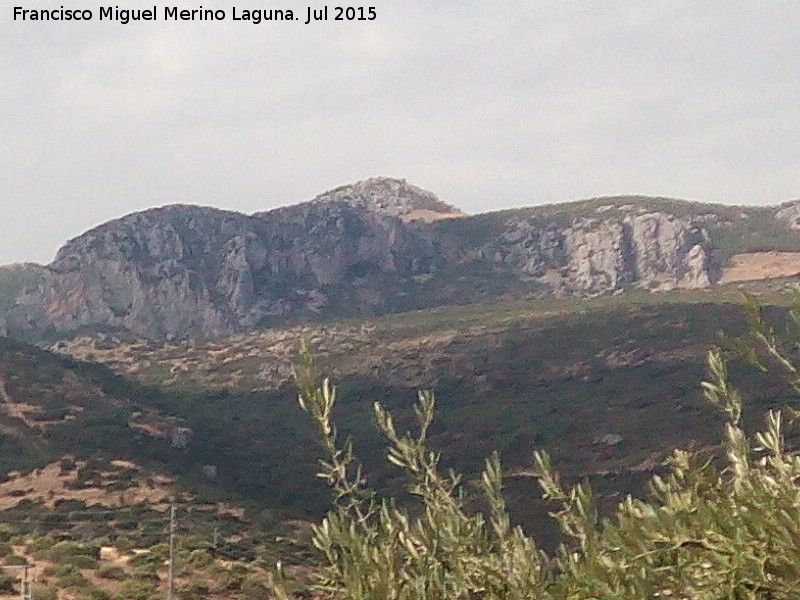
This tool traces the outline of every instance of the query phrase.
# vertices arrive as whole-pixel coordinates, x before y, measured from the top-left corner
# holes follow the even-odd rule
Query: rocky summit
[[[468,216],[430,193],[398,179],[374,178],[327,192],[308,202],[249,215],[206,207],[175,205],[143,211],[103,224],[64,244],[51,264],[0,268],[0,334],[35,341],[56,340],[87,331],[111,331],[155,339],[214,336],[279,324],[406,311],[444,305],[476,302],[509,294],[599,295],[639,287],[655,290],[708,287],[721,277],[721,265],[736,252],[800,249],[800,233],[795,233],[797,206],[790,203],[777,208],[728,207],[646,197],[609,198]],[[781,239],[784,246],[766,247],[761,239]]]

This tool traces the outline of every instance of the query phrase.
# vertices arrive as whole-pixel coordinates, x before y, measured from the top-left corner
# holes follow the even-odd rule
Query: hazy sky
[[[49,262],[63,241],[109,218],[160,204],[193,203],[251,212],[310,198],[328,188],[376,175],[403,177],[470,212],[620,193],[663,195],[728,203],[770,204],[800,197],[800,6],[796,0],[469,1],[371,0],[379,18],[363,23],[235,23],[230,8],[295,8],[305,17],[306,3],[207,0],[202,6],[227,9],[226,22],[150,22],[125,25],[97,21],[99,0],[13,0],[0,6],[0,210],[0,263],[28,260]],[[88,8],[96,18],[90,23],[13,22],[13,8]],[[164,6],[199,7],[201,3],[121,0],[120,8],[158,7],[160,20]]]

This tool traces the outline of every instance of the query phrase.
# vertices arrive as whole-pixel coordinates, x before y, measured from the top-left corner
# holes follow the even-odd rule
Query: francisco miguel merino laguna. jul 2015
[[[139,21],[223,21],[229,19],[226,9],[206,9],[201,6],[194,9],[183,9],[172,6],[164,6],[160,12],[157,6],[145,9],[129,9],[116,6],[99,7],[96,12],[91,9],[68,9],[63,6],[52,9],[29,9],[19,6],[13,7],[13,21],[89,21],[94,20],[96,13],[100,21],[113,21],[123,24]],[[231,7],[231,21],[245,21],[255,24],[273,21],[300,21],[306,24],[317,21],[371,21],[377,18],[376,7],[348,6],[326,6],[316,7],[308,6],[305,10],[283,9],[243,9]]]

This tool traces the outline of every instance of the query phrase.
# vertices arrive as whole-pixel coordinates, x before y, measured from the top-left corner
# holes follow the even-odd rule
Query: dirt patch
[[[83,500],[89,505],[97,505],[111,508],[130,505],[166,503],[171,496],[171,479],[164,476],[155,476],[150,478],[151,483],[138,482],[121,491],[113,491],[96,487],[73,489],[68,485],[77,479],[77,470],[62,474],[59,463],[54,463],[26,475],[19,475],[0,485],[0,511],[16,506],[23,499],[42,502],[45,506],[53,508],[58,500]],[[75,465],[80,468],[85,463],[79,462]]]
[[[164,424],[143,423],[136,423],[130,420],[127,425],[132,429],[140,431],[151,437],[159,439],[166,439],[168,436],[168,432]]]
[[[32,420],[28,419],[27,415],[42,412],[40,407],[25,403],[15,403],[8,400],[4,405],[6,414],[10,417],[18,419],[24,423],[28,427],[33,429],[36,425]]]
[[[760,252],[734,255],[731,259],[731,266],[724,269],[724,274],[720,281],[721,284],[736,282],[795,276],[800,274],[800,253],[771,251],[772,252]]]
[[[243,520],[245,517],[245,509],[238,507],[232,505],[228,503],[217,503],[216,508],[217,514],[222,516],[227,515],[232,516],[238,519]]]
[[[421,221],[427,223],[431,223],[439,220],[448,219],[463,218],[467,216],[465,213],[459,211],[447,212],[440,212],[427,209],[415,209],[399,217],[405,222],[416,221]]]

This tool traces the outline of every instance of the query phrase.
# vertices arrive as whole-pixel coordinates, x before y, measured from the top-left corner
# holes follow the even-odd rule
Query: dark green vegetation
[[[556,506],[552,515],[566,538],[553,555],[542,552],[534,538],[512,525],[503,491],[502,466],[497,452],[488,458],[477,486],[486,501],[483,512],[470,511],[464,490],[471,484],[454,470],[441,470],[441,455],[428,447],[428,435],[433,421],[434,399],[430,393],[421,393],[416,408],[417,432],[403,434],[381,403],[374,403],[375,419],[388,444],[387,460],[404,473],[409,492],[419,501],[416,511],[393,499],[384,499],[365,482],[350,439],[342,442],[332,417],[337,395],[327,380],[320,380],[311,355],[305,352],[298,373],[301,405],[317,424],[326,456],[320,472],[335,492],[332,510],[314,531],[314,544],[328,561],[317,577],[316,589],[329,598],[344,600],[407,600],[470,599],[503,600],[626,599],[671,597],[719,600],[796,598],[800,577],[800,552],[796,541],[800,535],[800,455],[788,450],[782,411],[768,411],[765,428],[749,437],[742,427],[742,399],[732,385],[720,350],[708,352],[709,381],[702,383],[706,400],[726,416],[721,465],[716,467],[713,454],[675,450],[668,463],[668,476],[653,476],[648,500],[624,499],[609,518],[602,518],[592,488],[585,482],[565,487],[547,452],[536,450],[533,457],[544,498]],[[783,370],[793,391],[800,392],[800,373],[793,362],[800,325],[800,313],[790,313],[795,337],[788,348],[755,309],[752,333],[759,346],[742,346],[761,369],[769,358]],[[789,427],[793,425],[799,411],[789,408]]]
[[[0,411],[0,439],[2,446],[0,469],[3,473],[13,470],[29,471],[59,459],[64,455],[71,454],[79,458],[105,457],[134,459],[161,464],[169,457],[169,440],[153,439],[130,425],[137,423],[155,423],[175,426],[179,424],[157,414],[147,407],[147,390],[112,373],[107,367],[64,358],[6,338],[0,338],[0,373],[4,410]]]
[[[0,561],[4,565],[32,563],[38,564],[35,589],[36,597],[48,597],[57,590],[65,590],[74,597],[90,599],[148,599],[165,596],[166,562],[169,556],[168,531],[169,518],[167,508],[135,507],[106,510],[90,508],[79,502],[61,502],[52,511],[28,502],[23,502],[16,508],[5,513],[3,518],[12,524],[0,525]],[[176,529],[175,570],[180,598],[186,600],[197,598],[254,598],[253,590],[265,591],[269,581],[269,573],[276,559],[275,552],[290,556],[293,552],[290,544],[271,544],[269,549],[236,519],[213,515],[183,505],[178,511],[179,525]],[[16,584],[15,578],[9,575],[5,590],[12,591]]]
[[[503,455],[514,518],[533,527],[541,522],[542,504],[529,501],[539,494],[530,473],[532,449],[546,448],[565,477],[590,477],[605,494],[640,490],[654,467],[676,446],[714,444],[720,427],[714,413],[702,399],[697,382],[702,377],[704,352],[717,341],[720,329],[740,334],[744,327],[739,291],[715,291],[690,294],[617,296],[585,301],[534,301],[441,309],[378,319],[347,349],[336,351],[337,333],[320,337],[321,362],[337,374],[345,395],[337,416],[342,431],[355,436],[371,483],[393,493],[403,488],[394,471],[383,463],[382,441],[372,426],[371,404],[378,399],[404,424],[413,417],[411,409],[418,387],[432,387],[438,395],[439,416],[431,431],[431,442],[459,471],[478,472],[485,456],[496,449]],[[7,366],[9,395],[28,399],[59,419],[39,431],[19,426],[18,420],[1,417],[20,434],[3,438],[24,452],[5,458],[9,468],[34,468],[70,452],[80,457],[128,458],[146,466],[177,474],[180,482],[208,500],[234,499],[256,509],[270,508],[280,518],[289,516],[317,518],[328,504],[325,488],[313,479],[318,455],[311,426],[296,407],[294,384],[288,381],[273,390],[247,391],[247,387],[269,356],[251,356],[232,366],[226,361],[208,365],[203,390],[192,384],[161,392],[152,386],[166,360],[151,348],[142,349],[137,364],[150,360],[152,368],[138,373],[151,387],[144,388],[112,375],[102,367],[67,361],[8,342],[18,352]],[[113,399],[81,392],[82,411],[73,411],[74,420],[65,420],[70,404],[62,392],[43,394],[26,392],[24,382],[63,381],[65,370],[70,370],[99,389],[117,393]],[[782,402],[781,385],[750,372],[744,384],[753,394],[753,415]],[[172,447],[169,437],[154,438],[133,425],[139,421],[168,432],[181,427],[192,431],[185,448]],[[230,372],[250,368],[239,387],[228,385]],[[214,465],[218,474],[212,481],[203,476],[203,465]],[[226,389],[210,391],[216,376],[226,382]],[[786,283],[774,283],[776,299]],[[173,351],[184,354],[187,348],[172,344]],[[202,343],[193,346],[202,355]]]
[[[704,399],[698,383],[705,373],[704,356],[723,330],[734,336],[747,330],[740,290],[731,288],[654,295],[638,293],[585,300],[527,300],[440,309],[302,329],[320,352],[320,363],[340,381],[341,400],[335,416],[343,435],[353,435],[369,483],[382,493],[408,500],[404,477],[384,460],[386,443],[374,428],[373,403],[378,400],[393,414],[399,432],[413,427],[417,387],[432,387],[437,395],[437,418],[430,427],[427,444],[443,454],[442,464],[465,473],[464,501],[467,514],[487,507],[479,483],[485,457],[497,450],[503,458],[504,494],[513,521],[534,532],[541,547],[553,549],[561,538],[548,514],[555,506],[542,499],[531,452],[546,449],[566,482],[591,481],[601,510],[608,515],[626,494],[644,495],[645,485],[676,446],[713,453],[720,437],[721,420]],[[290,519],[319,519],[329,505],[329,493],[315,475],[320,454],[312,424],[297,406],[294,382],[256,377],[270,359],[269,352],[238,357],[220,341],[128,346],[141,383],[115,375],[109,368],[54,355],[17,342],[2,340],[0,354],[7,397],[0,412],[0,458],[4,472],[15,469],[27,472],[61,460],[60,470],[76,475],[69,489],[103,489],[106,502],[130,499],[140,483],[162,472],[178,478],[174,487],[189,504],[207,506],[182,533],[209,542],[216,526],[233,546],[210,553],[214,561],[228,557],[261,568],[278,559],[297,564],[315,560]],[[92,507],[67,499],[50,508],[21,489],[22,504],[1,514],[21,537],[53,533],[53,538],[91,546],[107,543],[123,548],[164,544],[164,517],[147,506],[125,507],[99,522],[71,524],[69,519]],[[763,410],[780,406],[792,397],[780,380],[735,362],[730,368],[749,398],[743,422],[748,431],[760,423]],[[787,304],[790,280],[747,284],[769,304]],[[125,372],[119,344],[109,336],[92,346],[96,357]],[[202,380],[193,369],[164,388],[155,384],[172,376],[169,355],[203,364]],[[248,508],[244,519],[219,519],[206,503],[229,499]],[[146,597],[140,577],[129,570],[124,590],[131,597]],[[203,598],[209,583],[187,579],[185,587]],[[78,586],[80,580],[67,563],[56,577]],[[124,576],[100,562],[95,570],[102,579]],[[114,458],[134,461],[142,470],[113,466]],[[231,339],[230,348],[249,343],[246,335]],[[293,361],[298,337],[286,336]],[[216,466],[216,477],[204,475],[205,466]],[[769,317],[777,319],[783,309],[773,308]],[[257,380],[267,389],[251,390]]]

